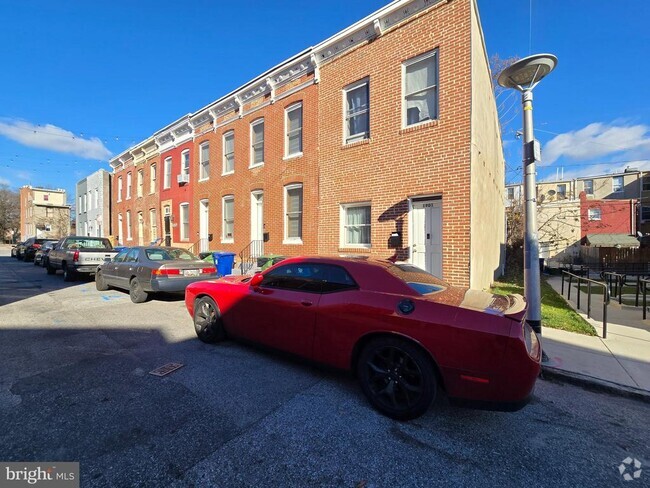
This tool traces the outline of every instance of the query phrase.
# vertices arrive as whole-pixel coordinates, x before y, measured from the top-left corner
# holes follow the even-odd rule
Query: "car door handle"
[[[307,307],[312,305],[313,304],[312,302],[307,300],[305,300],[301,301],[301,303],[302,305]]]

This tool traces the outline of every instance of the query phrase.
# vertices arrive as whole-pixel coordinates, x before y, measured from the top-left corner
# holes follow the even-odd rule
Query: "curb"
[[[642,401],[642,402],[650,404],[650,392],[636,388],[622,385],[583,374],[568,371],[548,366],[542,365],[542,371],[540,377],[544,379],[558,380],[582,387],[586,389],[599,392],[603,392]]]

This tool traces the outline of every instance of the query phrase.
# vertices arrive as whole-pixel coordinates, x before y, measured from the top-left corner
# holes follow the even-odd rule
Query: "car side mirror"
[[[251,278],[250,285],[251,287],[255,287],[259,286],[262,282],[264,278],[263,274],[259,273],[257,274],[256,274]]]

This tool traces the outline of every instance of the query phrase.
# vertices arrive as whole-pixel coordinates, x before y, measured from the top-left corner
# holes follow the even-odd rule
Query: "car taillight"
[[[536,333],[528,323],[524,321],[523,324],[523,336],[527,351],[530,357],[534,358],[538,358],[540,355],[540,343]]]
[[[40,249],[41,247],[41,245],[36,243],[33,246],[34,249]]]
[[[201,273],[204,274],[209,274],[217,272],[215,267],[208,267],[206,268],[201,269]]]
[[[79,260],[79,254],[80,256],[79,250],[75,250],[75,251],[73,255],[73,262],[78,262]]]
[[[179,275],[181,270],[177,269],[166,269],[162,268],[160,269],[153,269],[152,271],[152,275],[161,276],[175,275]]]

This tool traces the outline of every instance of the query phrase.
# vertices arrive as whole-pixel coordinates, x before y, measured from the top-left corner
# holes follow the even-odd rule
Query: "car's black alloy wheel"
[[[225,339],[225,334],[219,310],[215,302],[209,297],[202,297],[195,302],[193,320],[196,333],[200,340],[207,343],[214,343]]]
[[[142,287],[138,281],[137,278],[133,278],[130,283],[130,298],[133,303],[141,303],[145,302],[148,298],[148,293],[143,290]]]
[[[69,282],[74,281],[75,277],[76,277],[74,271],[67,266],[67,264],[63,264],[63,278],[65,282]]]
[[[109,289],[108,285],[106,283],[102,272],[100,271],[96,273],[95,277],[96,289],[99,291],[105,291]]]
[[[422,415],[429,407],[435,398],[437,382],[434,368],[430,359],[420,347],[405,340],[391,337],[382,337],[372,341],[365,346],[359,358],[358,373],[362,389],[374,407],[387,416],[400,420],[409,420]]]

